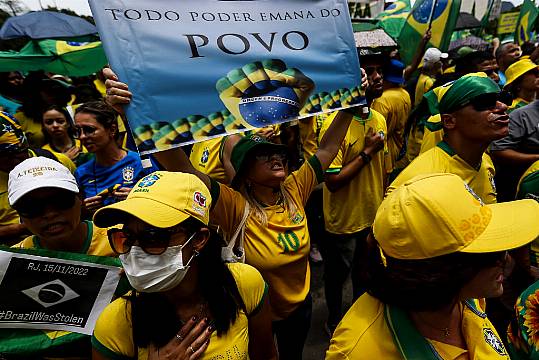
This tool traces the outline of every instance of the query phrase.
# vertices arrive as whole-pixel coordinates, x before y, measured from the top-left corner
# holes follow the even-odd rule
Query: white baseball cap
[[[79,191],[76,180],[69,170],[65,166],[58,162],[45,157],[32,157],[20,163],[9,173],[8,186],[8,196],[9,204],[12,206],[23,196],[36,189],[49,187],[63,189],[76,193],[80,192]]]
[[[428,49],[427,49],[423,57],[423,64],[426,65],[435,63],[439,61],[448,57],[448,54],[446,53],[441,52],[439,49],[435,48],[430,48]]]

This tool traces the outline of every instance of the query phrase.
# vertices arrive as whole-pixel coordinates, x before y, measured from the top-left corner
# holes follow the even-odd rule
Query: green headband
[[[449,113],[465,105],[471,99],[476,97],[476,96],[488,93],[498,93],[501,91],[498,85],[493,80],[488,77],[480,76],[463,76],[454,82],[449,88],[441,97],[439,101],[439,110],[440,114]]]

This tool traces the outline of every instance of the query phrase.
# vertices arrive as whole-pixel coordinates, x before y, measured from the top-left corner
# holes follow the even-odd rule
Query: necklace
[[[434,330],[442,335],[445,339],[449,338],[452,334],[451,327],[450,329],[451,323],[451,319],[449,319],[449,323],[447,326],[441,327],[434,325],[428,321],[425,321],[424,317],[423,317],[418,314],[414,315],[418,321],[421,325],[424,325],[433,330]],[[458,306],[459,316],[459,327],[462,321],[462,313],[463,311],[461,307],[461,306],[460,302],[457,306]]]

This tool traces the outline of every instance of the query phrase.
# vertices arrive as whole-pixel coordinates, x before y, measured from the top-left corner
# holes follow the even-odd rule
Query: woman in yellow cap
[[[243,137],[233,148],[230,158],[236,174],[232,181],[232,187],[215,182],[202,172],[195,170],[182,150],[175,150],[156,154],[156,159],[168,170],[181,171],[196,174],[211,191],[214,203],[211,214],[213,222],[219,225],[226,234],[233,235],[237,228],[244,228],[244,247],[245,261],[259,270],[269,285],[269,295],[274,331],[276,335],[280,359],[301,359],[305,340],[310,327],[312,304],[310,293],[310,270],[308,261],[310,241],[304,207],[313,189],[324,180],[324,174],[337,154],[352,119],[352,114],[340,110],[320,143],[317,152],[295,172],[288,174],[286,146],[272,143],[257,135]],[[108,101],[117,105],[130,102],[131,96],[126,84],[119,82],[110,69],[105,69],[104,73],[108,78],[106,83],[109,91]]]
[[[336,329],[325,360],[344,359],[458,359],[510,359],[499,336],[484,312],[484,298],[500,296],[503,292],[503,284],[505,264],[508,259],[507,250],[527,245],[539,235],[539,203],[531,199],[487,205],[457,175],[447,173],[418,176],[401,185],[383,201],[377,213],[373,227],[370,281],[367,292],[355,302]]]
[[[536,99],[536,92],[539,91],[539,66],[528,58],[521,59],[509,66],[505,72],[507,80],[504,89],[510,92],[513,97],[513,101],[507,112],[509,113],[516,109],[524,106],[530,103]]]
[[[107,227],[118,225],[123,227],[109,229],[108,234],[111,247],[119,256],[128,279],[134,289],[131,295],[116,300],[105,308],[98,320],[92,338],[94,360],[125,358],[143,360],[164,359],[276,359],[275,345],[272,336],[266,284],[258,271],[247,264],[226,264],[222,261],[220,241],[208,229],[209,216],[212,200],[208,189],[198,177],[190,174],[159,171],[146,176],[138,182],[125,200],[98,210],[94,217],[96,224]]]

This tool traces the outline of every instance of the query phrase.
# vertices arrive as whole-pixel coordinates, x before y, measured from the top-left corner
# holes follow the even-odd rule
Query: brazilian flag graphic
[[[451,36],[455,27],[460,10],[461,0],[417,0],[407,19],[398,39],[400,45],[401,57],[406,64],[410,64],[415,54],[417,47],[423,36],[429,28],[430,25],[432,36],[427,46],[439,48],[442,51],[447,51],[449,46]]]
[[[399,36],[402,29],[411,10],[410,0],[400,0],[391,4],[382,12],[376,17],[377,21],[378,19],[377,26],[383,29],[389,35],[396,40]]]
[[[516,41],[520,44],[530,40],[532,38],[532,34],[535,30],[536,22],[539,12],[533,1],[529,0],[524,0],[520,12],[519,19],[518,19],[514,37]]]

